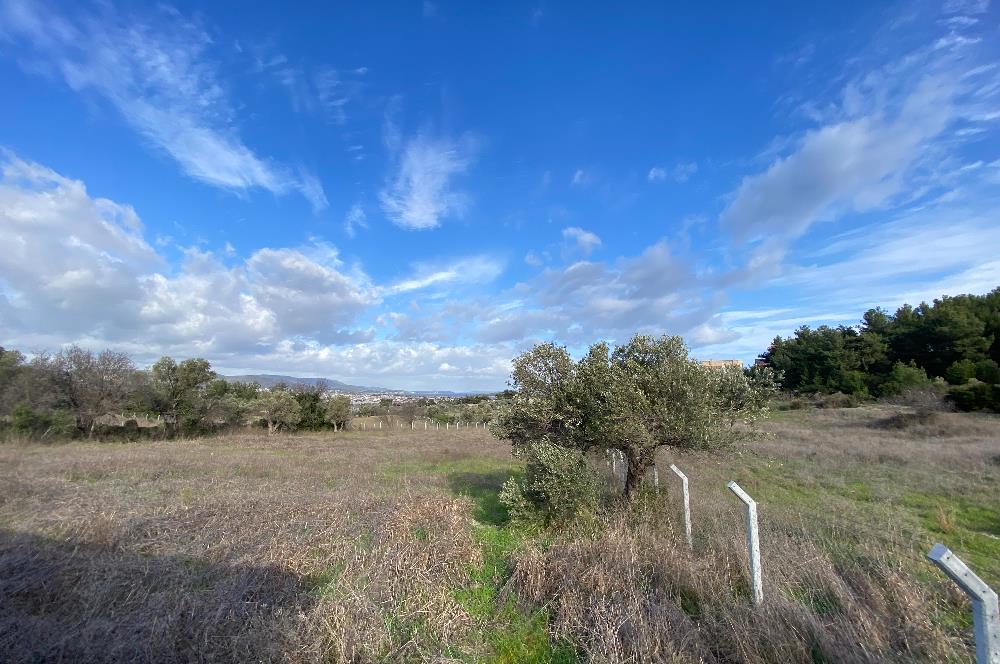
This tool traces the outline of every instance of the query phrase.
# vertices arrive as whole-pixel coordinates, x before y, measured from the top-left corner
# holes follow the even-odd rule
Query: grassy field
[[[519,468],[504,445],[482,430],[351,432],[273,436],[255,433],[182,441],[0,446],[0,661],[535,661],[790,662],[971,661],[971,624],[966,599],[922,556],[936,540],[947,544],[996,588],[1000,583],[1000,418],[942,413],[922,418],[903,409],[869,408],[780,412],[767,425],[771,438],[726,456],[661,454],[661,493],[555,533],[511,526],[496,496],[502,482]],[[729,478],[738,481],[760,503],[766,603],[759,611],[749,605],[740,506],[724,487]],[[687,551],[670,463],[677,463],[691,478],[695,549]]]

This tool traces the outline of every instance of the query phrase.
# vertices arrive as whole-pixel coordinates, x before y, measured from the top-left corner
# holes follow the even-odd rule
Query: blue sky
[[[583,3],[330,3],[291,11],[287,3],[53,3],[0,0],[0,289],[0,344],[32,351],[72,344],[126,350],[144,365],[163,355],[208,357],[218,370],[320,375],[397,388],[501,389],[512,357],[537,341],[556,340],[576,351],[597,340],[623,341],[635,332],[683,334],[697,357],[753,359],[776,334],[789,335],[799,324],[856,323],[863,310],[967,292],[984,293],[1000,283],[1000,11],[981,0],[928,3],[776,3],[769,7]]]

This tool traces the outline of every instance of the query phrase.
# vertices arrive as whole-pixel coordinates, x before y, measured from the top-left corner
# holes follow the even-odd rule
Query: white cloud
[[[737,242],[764,238],[795,238],[817,221],[837,218],[847,213],[890,208],[920,193],[935,176],[935,169],[956,145],[955,125],[964,118],[983,122],[995,106],[996,94],[988,88],[980,88],[966,77],[984,73],[981,67],[972,68],[963,54],[963,45],[955,43],[942,54],[926,48],[850,81],[843,89],[839,104],[827,115],[829,122],[803,134],[790,154],[776,158],[765,172],[743,178],[720,217],[721,225],[732,234]]]
[[[44,66],[63,78],[68,86],[79,93],[95,93],[108,101],[145,140],[175,160],[186,174],[207,184],[233,190],[261,188],[279,195],[297,191],[307,198],[315,210],[324,209],[328,203],[318,179],[306,173],[296,174],[257,155],[240,140],[235,127],[234,112],[209,52],[213,44],[209,33],[195,21],[186,19],[170,8],[160,8],[154,26],[126,19],[107,10],[98,15],[63,15],[40,4],[6,0],[0,6],[0,19],[5,25],[0,37],[31,45],[33,51],[21,57],[33,69]]]
[[[573,243],[573,248],[584,255],[588,255],[601,246],[601,239],[594,233],[578,227],[567,227],[562,230],[562,234],[563,238]]]
[[[475,255],[461,258],[447,262],[419,263],[414,265],[413,274],[384,289],[384,294],[391,295],[405,293],[430,287],[458,283],[466,285],[490,283],[500,276],[506,265],[501,259],[487,255]]]
[[[683,183],[689,180],[698,170],[698,165],[694,162],[679,162],[669,171],[663,167],[655,167],[651,168],[647,175],[648,182],[661,182],[665,181],[669,178],[679,183]]]
[[[410,229],[428,229],[438,227],[443,219],[462,215],[471,201],[466,193],[455,190],[452,180],[457,176],[465,173],[473,161],[476,150],[476,141],[468,135],[457,141],[420,134],[408,141],[402,150],[396,173],[391,182],[379,194],[384,212],[397,225]],[[386,145],[395,146],[401,144],[397,129],[387,132]]]
[[[8,154],[2,162],[0,186],[0,241],[7,249],[0,256],[0,290],[4,293],[8,315],[0,324],[0,335],[29,348],[87,338],[104,345],[140,340],[150,350],[182,349],[182,353],[235,351],[301,336],[332,342],[345,334],[366,306],[377,301],[377,294],[363,273],[344,269],[333,249],[320,245],[299,249],[260,249],[244,262],[228,269],[212,253],[189,248],[178,271],[166,271],[166,263],[143,238],[141,221],[131,207],[88,195],[84,184]]]
[[[582,186],[590,183],[591,177],[582,169],[577,169],[574,173],[571,179],[571,186]]]
[[[344,226],[345,233],[351,238],[355,237],[358,228],[367,228],[367,218],[363,206],[359,203],[354,203],[351,207],[345,217]]]

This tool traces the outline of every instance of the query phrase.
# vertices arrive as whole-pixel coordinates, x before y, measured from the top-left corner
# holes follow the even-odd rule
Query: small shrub
[[[837,392],[827,395],[817,395],[816,404],[817,408],[852,408],[857,407],[860,403],[860,399],[853,394],[848,394],[841,392]]]
[[[21,404],[13,409],[10,419],[10,428],[14,433],[29,437],[46,439],[56,437],[71,436],[76,430],[75,422],[71,415],[63,411],[42,412],[34,410],[25,404]]]
[[[962,359],[951,364],[945,371],[945,378],[950,385],[962,385],[975,376],[976,372],[976,367],[975,363],[968,359]]]
[[[896,362],[891,370],[887,379],[880,387],[881,396],[889,396],[898,395],[912,388],[922,388],[928,386],[932,383],[928,378],[925,370],[911,361],[908,365],[901,362]]]
[[[1000,390],[996,386],[973,379],[965,385],[952,388],[946,397],[960,410],[965,411],[989,411],[1000,412]]]
[[[564,524],[581,514],[596,508],[599,492],[599,479],[581,451],[545,442],[538,442],[517,447],[516,454],[526,460],[525,478],[521,480],[510,478],[501,489],[500,500],[507,507],[513,521],[539,522],[545,525]]]
[[[974,377],[981,382],[993,385],[1000,383],[1000,367],[993,359],[985,359],[975,363],[974,369]]]
[[[883,401],[888,404],[911,407],[923,411],[947,412],[955,410],[953,406],[945,397],[945,386],[933,385],[909,388],[896,395],[885,398]]]
[[[874,422],[873,427],[889,429],[904,431],[917,427],[926,426],[939,423],[940,416],[938,412],[927,410],[918,410],[914,412],[904,412],[896,413],[884,419]]]

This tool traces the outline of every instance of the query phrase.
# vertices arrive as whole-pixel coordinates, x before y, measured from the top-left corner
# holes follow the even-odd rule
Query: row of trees
[[[781,373],[783,388],[800,392],[841,392],[862,397],[892,395],[910,387],[937,379],[961,388],[955,392],[988,389],[1000,382],[1000,287],[985,295],[963,295],[938,299],[915,307],[903,305],[893,315],[879,308],[867,310],[859,326],[800,328],[789,338],[776,337],[762,357],[770,367]]]
[[[341,395],[326,399],[322,385],[313,388],[281,386],[265,391],[256,383],[230,382],[218,376],[206,359],[194,358],[178,362],[168,357],[161,358],[149,370],[140,370],[126,354],[108,350],[98,353],[74,346],[55,354],[38,354],[29,360],[19,351],[0,348],[0,416],[5,424],[17,433],[45,437],[100,434],[122,428],[126,421],[142,420],[142,428],[166,435],[206,433],[228,427],[260,424],[272,431],[284,428],[328,429],[346,427],[352,416],[350,398]],[[136,418],[118,418],[112,425],[108,418],[125,413],[141,415]]]

